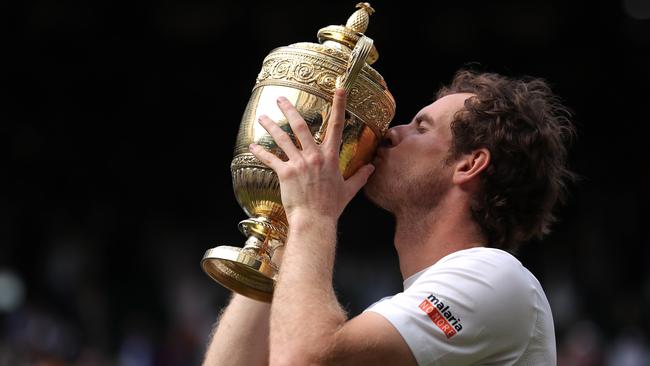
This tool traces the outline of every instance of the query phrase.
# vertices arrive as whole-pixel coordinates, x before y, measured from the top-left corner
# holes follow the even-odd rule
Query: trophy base
[[[266,302],[271,302],[274,288],[277,271],[272,264],[260,258],[253,253],[242,248],[229,246],[219,246],[206,251],[201,262],[202,268],[211,278],[225,287],[235,292],[256,300]]]

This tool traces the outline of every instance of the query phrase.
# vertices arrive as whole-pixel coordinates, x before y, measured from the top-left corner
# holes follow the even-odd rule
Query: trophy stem
[[[275,220],[267,218],[263,216],[259,216],[251,219],[244,220],[239,223],[239,228],[243,235],[248,237],[244,250],[251,251],[263,256],[277,266],[280,262],[275,253],[276,249],[284,245],[287,237],[288,225],[282,220]]]
[[[207,250],[201,262],[202,268],[211,278],[230,290],[259,301],[271,302],[272,297],[282,253],[282,247],[286,238],[286,225],[274,222],[262,217],[257,217],[240,222],[240,229],[248,238],[244,247],[220,246]]]

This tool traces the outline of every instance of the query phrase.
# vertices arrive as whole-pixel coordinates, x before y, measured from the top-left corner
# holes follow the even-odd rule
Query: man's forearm
[[[333,291],[332,280],[336,238],[336,219],[324,217],[304,217],[302,221],[292,223],[278,281],[276,285],[271,313],[271,364],[296,364],[317,362],[321,360],[323,348],[334,333],[346,320],[346,316],[339,304]]]
[[[267,365],[269,357],[269,327],[270,305],[247,298],[241,295],[235,294],[216,325],[209,345],[205,355],[204,366],[223,365]]]

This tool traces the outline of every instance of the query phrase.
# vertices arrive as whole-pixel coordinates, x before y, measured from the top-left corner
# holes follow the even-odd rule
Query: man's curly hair
[[[567,150],[575,135],[575,130],[569,118],[570,114],[544,80],[534,78],[514,79],[491,73],[478,73],[461,69],[454,77],[451,85],[441,88],[437,94],[438,98],[455,93],[472,93],[476,96],[467,99],[463,109],[457,112],[451,125],[452,134],[451,159],[479,148],[488,148],[491,159],[489,165],[481,175],[482,188],[472,204],[473,216],[487,237],[490,246],[514,252],[521,242],[534,238],[540,238],[549,232],[549,227],[556,220],[553,210],[557,202],[564,201],[567,191],[567,183],[576,177],[567,167]]]

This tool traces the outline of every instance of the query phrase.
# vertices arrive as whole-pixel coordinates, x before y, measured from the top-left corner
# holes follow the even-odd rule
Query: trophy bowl
[[[372,40],[364,35],[374,9],[367,3],[359,3],[356,11],[348,20],[345,26],[328,26],[318,31],[319,43],[297,43],[272,50],[264,60],[241,120],[231,165],[233,189],[238,203],[249,218],[239,223],[239,229],[247,239],[244,247],[220,246],[207,250],[201,262],[202,269],[213,279],[230,290],[260,301],[270,302],[279,268],[288,230],[288,224],[281,201],[279,182],[275,173],[250,153],[248,146],[255,142],[286,161],[286,156],[273,139],[257,121],[262,114],[274,120],[297,144],[289,123],[276,104],[277,97],[284,96],[296,107],[306,122],[316,142],[320,143],[324,138],[336,86],[343,86],[347,93],[346,114],[339,160],[339,168],[344,178],[348,178],[362,166],[370,162],[380,141],[395,113],[395,102],[380,74],[370,66],[379,57]]]

